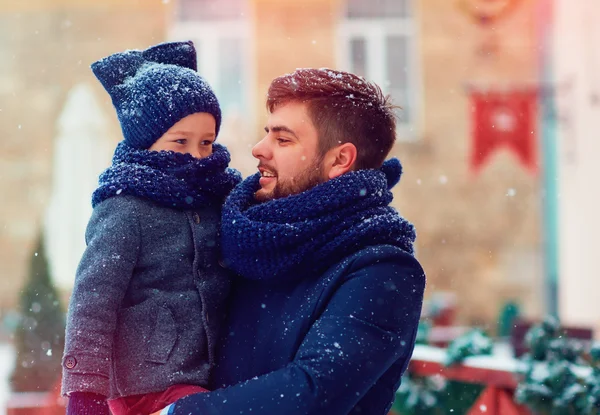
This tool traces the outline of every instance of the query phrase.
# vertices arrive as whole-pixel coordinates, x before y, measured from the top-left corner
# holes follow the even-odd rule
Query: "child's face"
[[[206,157],[212,153],[212,145],[215,139],[216,122],[213,116],[207,113],[196,113],[185,117],[176,123],[148,149],[154,151],[168,150],[180,153],[186,153],[191,155],[196,158],[202,158]]]

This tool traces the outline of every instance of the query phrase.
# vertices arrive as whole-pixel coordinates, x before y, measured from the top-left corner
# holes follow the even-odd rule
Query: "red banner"
[[[514,152],[523,165],[532,172],[537,171],[536,137],[537,109],[537,90],[516,90],[514,91],[475,91],[471,92],[472,116],[472,143],[471,166],[474,171],[478,171],[495,150],[504,147]]]

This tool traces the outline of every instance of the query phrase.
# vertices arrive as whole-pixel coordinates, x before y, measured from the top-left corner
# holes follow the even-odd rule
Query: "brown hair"
[[[390,96],[385,96],[379,86],[351,73],[327,69],[298,69],[294,73],[284,75],[273,80],[268,90],[267,105],[268,112],[273,112],[277,106],[293,101],[302,102],[308,104],[308,113],[319,135],[319,148],[321,155],[337,145],[349,142],[357,147],[357,158],[354,169],[379,168],[389,153],[396,139],[396,116],[394,112],[395,107],[391,102]]]

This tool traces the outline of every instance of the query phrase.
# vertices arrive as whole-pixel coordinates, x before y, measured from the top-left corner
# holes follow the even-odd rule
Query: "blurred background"
[[[600,162],[600,133],[596,124],[600,114],[600,3],[590,0],[11,0],[0,0],[0,319],[0,413],[9,397],[10,382],[17,391],[20,376],[26,380],[59,370],[62,342],[60,327],[84,244],[84,231],[91,212],[90,198],[100,172],[108,165],[121,133],[110,99],[89,70],[91,62],[124,49],[141,49],[166,40],[194,40],[198,53],[199,72],[212,84],[223,107],[224,121],[219,140],[230,148],[233,166],[247,176],[257,168],[249,150],[263,136],[266,91],[271,79],[300,67],[327,67],[351,71],[379,84],[403,108],[399,113],[398,140],[391,154],[401,159],[405,173],[395,192],[394,206],[418,228],[417,254],[428,276],[424,317],[447,327],[480,327],[493,334],[501,334],[503,320],[511,316],[533,321],[553,313],[565,324],[596,330],[600,322],[598,266],[594,245],[600,226]],[[52,334],[30,337],[41,330]]]

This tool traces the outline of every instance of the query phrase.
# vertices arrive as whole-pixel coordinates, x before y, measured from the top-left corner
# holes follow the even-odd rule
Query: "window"
[[[347,0],[346,17],[351,18],[406,18],[411,16],[411,0]]]
[[[220,99],[227,108],[237,111],[241,110],[242,103],[245,101],[245,90],[242,84],[244,77],[243,68],[244,70],[244,53],[243,49],[244,45],[244,41],[238,37],[221,37],[218,41],[218,51],[226,51],[226,53],[219,53],[218,62],[219,83],[216,87],[220,94]]]
[[[419,107],[419,83],[416,44],[416,25],[414,20],[411,0],[347,0],[344,17],[340,25],[339,36],[340,43],[338,61],[341,68],[362,76],[376,83],[387,93],[391,95],[395,104],[402,107],[398,112],[398,140],[411,140],[417,138],[417,131]]]
[[[251,27],[245,12],[248,1],[238,0],[184,0],[179,3],[178,18],[169,35],[170,40],[192,40],[197,50],[198,64],[198,71],[211,85],[220,102],[223,114],[223,125],[226,129],[228,124],[243,122],[248,127],[254,122],[251,102],[253,73],[252,58]]]
[[[233,20],[243,16],[245,4],[244,0],[179,0],[177,7],[177,21],[205,21],[228,20]]]

